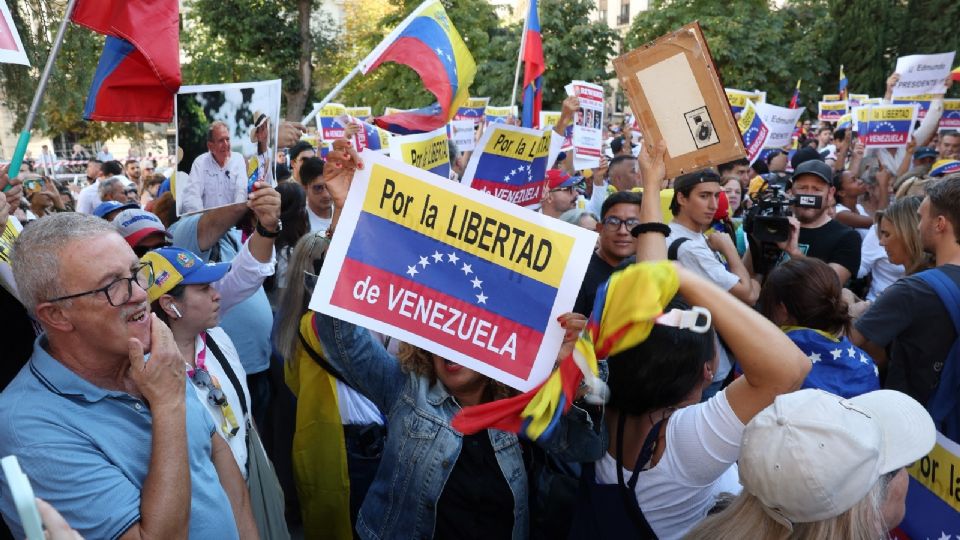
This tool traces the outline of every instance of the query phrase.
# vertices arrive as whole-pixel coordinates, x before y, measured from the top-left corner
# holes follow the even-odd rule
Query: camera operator
[[[808,205],[796,205],[793,210],[794,216],[789,218],[791,231],[788,240],[777,244],[788,258],[814,257],[828,263],[838,276],[842,285],[858,272],[860,260],[861,242],[860,235],[853,229],[833,219],[828,211],[835,192],[832,182],[833,171],[830,166],[820,160],[814,159],[800,163],[793,173],[790,192],[794,197],[811,196],[819,197],[820,204],[815,207]]]

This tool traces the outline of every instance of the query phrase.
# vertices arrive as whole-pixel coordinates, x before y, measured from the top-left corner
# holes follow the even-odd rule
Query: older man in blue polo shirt
[[[0,455],[16,454],[37,495],[51,503],[80,534],[93,538],[257,538],[245,484],[230,451],[193,392],[186,392],[185,365],[169,329],[150,313],[145,290],[153,280],[152,269],[141,263],[122,237],[105,221],[84,214],[60,213],[25,228],[14,247],[13,270],[22,301],[44,328],[28,363],[0,396]],[[25,536],[7,482],[0,482],[0,511],[15,535]]]

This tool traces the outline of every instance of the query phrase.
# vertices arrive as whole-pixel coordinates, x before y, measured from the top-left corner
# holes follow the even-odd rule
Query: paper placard
[[[745,152],[738,128],[699,24],[694,22],[645,46],[614,59],[613,63],[622,87],[625,91],[643,134],[652,141],[664,140],[667,146],[665,161],[666,177],[674,177],[744,157]]]
[[[463,152],[473,151],[475,147],[475,122],[470,118],[465,120],[454,120],[450,122],[450,130],[451,138],[457,146],[458,151]]]
[[[491,124],[484,132],[464,172],[461,182],[468,186],[520,206],[530,206],[539,204],[542,198],[545,178],[548,167],[550,144],[552,131],[543,131],[504,124]]]
[[[741,132],[748,159],[751,165],[756,161],[766,144],[770,134],[769,129],[756,112],[756,107],[752,101],[747,101],[738,121],[738,127]]]
[[[822,122],[837,122],[849,111],[848,102],[844,100],[845,101],[821,101],[818,105],[818,120]]]
[[[445,178],[449,177],[450,165],[449,147],[446,127],[442,127],[430,132],[408,135],[395,135],[390,138],[390,155],[395,159],[401,160],[405,163]]]
[[[797,122],[804,111],[802,108],[793,109],[777,106],[767,103],[756,105],[758,114],[770,130],[770,135],[767,142],[766,148],[782,148],[791,144],[793,134],[795,131]]]
[[[945,82],[951,71],[956,51],[946,53],[927,55],[914,55],[897,58],[895,72],[901,76],[892,91],[892,98],[925,94],[944,94],[946,90]]]
[[[543,381],[553,369],[564,333],[556,318],[572,309],[597,239],[596,233],[530,211],[373,152],[361,154],[365,167],[355,175],[309,307],[313,310],[323,312],[422,348],[524,392]]]
[[[574,81],[565,87],[568,96],[576,96],[579,100],[580,107],[575,115],[572,129],[573,167],[577,170],[591,169],[599,167],[603,143],[604,92],[602,86],[582,81]]]

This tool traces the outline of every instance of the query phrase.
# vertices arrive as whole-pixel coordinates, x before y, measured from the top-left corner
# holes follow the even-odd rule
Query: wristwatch
[[[267,230],[258,222],[255,229],[257,233],[261,236],[265,238],[277,238],[282,230],[282,222],[279,218],[277,221],[277,230],[272,232]]]

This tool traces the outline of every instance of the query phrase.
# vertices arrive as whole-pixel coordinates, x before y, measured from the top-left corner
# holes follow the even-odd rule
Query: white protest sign
[[[450,122],[451,132],[451,137],[460,152],[464,152],[473,151],[475,147],[475,122],[471,119],[465,120],[454,120]]]
[[[924,94],[942,94],[946,91],[945,81],[950,74],[956,52],[927,55],[914,55],[897,58],[895,72],[901,75],[892,92],[892,97],[913,96]]]
[[[356,172],[309,307],[414,345],[522,391],[530,390],[545,379],[553,369],[564,333],[556,318],[571,310],[596,242],[597,234],[540,214],[367,150],[361,154],[365,168]]]
[[[575,116],[572,135],[574,158],[573,167],[578,170],[589,169],[599,167],[602,150],[603,140],[604,92],[602,86],[582,81],[574,81],[565,87],[567,94],[578,97],[580,101],[580,107]]]
[[[0,0],[0,63],[7,63],[20,64],[29,66],[30,64],[18,32],[13,20],[10,12],[4,0]]]
[[[794,133],[796,124],[804,110],[803,108],[792,109],[777,106],[767,103],[759,103],[755,105],[758,114],[770,131],[770,134],[766,144],[766,148],[782,148],[791,143],[792,134]]]

